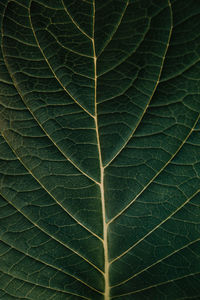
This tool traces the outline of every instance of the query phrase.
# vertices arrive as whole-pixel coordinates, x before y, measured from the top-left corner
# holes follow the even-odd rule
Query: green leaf
[[[94,300],[153,300],[200,299],[200,204],[199,200],[200,172],[200,32],[200,1],[162,0],[92,0],[0,0],[1,27],[0,83],[0,300],[20,299],[41,300],[89,299]]]

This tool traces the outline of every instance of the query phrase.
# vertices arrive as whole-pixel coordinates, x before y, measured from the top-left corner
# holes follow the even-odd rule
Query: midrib
[[[104,277],[105,283],[104,300],[109,300],[110,298],[109,293],[110,295],[109,276],[109,271],[108,250],[108,225],[106,221],[105,201],[104,190],[104,169],[102,161],[102,157],[100,144],[99,131],[98,124],[97,103],[97,60],[95,48],[94,32],[95,20],[95,0],[93,0],[93,34],[92,43],[93,47],[94,63],[94,91],[95,113],[95,124],[97,141],[99,157],[100,167],[100,184],[99,184],[101,196],[102,209],[103,227],[103,236],[104,258]]]

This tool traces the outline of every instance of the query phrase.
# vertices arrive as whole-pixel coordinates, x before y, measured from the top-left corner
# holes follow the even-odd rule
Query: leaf
[[[0,58],[0,125],[1,129],[0,148],[0,300],[19,299],[43,300],[82,299],[151,300],[199,299],[200,263],[200,207],[199,202],[200,168],[199,152],[200,142],[200,92],[200,53],[200,5],[198,1],[136,0],[112,0],[108,1],[76,0],[6,0],[0,1],[1,21],[1,40],[2,50]]]

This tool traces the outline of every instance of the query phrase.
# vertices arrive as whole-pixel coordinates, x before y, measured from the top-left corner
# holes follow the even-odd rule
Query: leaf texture
[[[41,300],[89,299],[96,300],[173,300],[200,299],[200,206],[199,202],[200,170],[200,32],[200,1],[162,0],[95,0],[0,0],[1,27],[0,83],[0,300],[20,299]]]

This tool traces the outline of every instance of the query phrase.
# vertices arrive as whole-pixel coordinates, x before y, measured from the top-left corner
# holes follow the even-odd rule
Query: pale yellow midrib
[[[94,33],[95,15],[95,0],[93,0],[93,36],[92,41],[94,60],[94,96],[95,114],[95,118],[94,116],[95,123],[97,142],[99,156],[100,172],[100,184],[99,184],[101,196],[102,209],[103,229],[103,236],[104,258],[104,277],[105,283],[104,300],[109,300],[110,298],[109,274],[109,270],[108,249],[108,225],[106,221],[105,201],[104,184],[104,169],[102,160],[102,156],[100,144],[99,132],[98,123],[97,102],[97,59],[95,47]]]
[[[109,294],[110,287],[109,286],[109,270],[108,251],[108,244],[107,239],[108,229],[108,225],[106,221],[105,203],[104,190],[104,168],[102,162],[102,157],[101,152],[99,135],[98,124],[96,106],[96,100],[95,103],[95,122],[97,139],[98,151],[99,155],[100,169],[100,178],[101,180],[99,185],[100,189],[101,197],[102,208],[103,228],[103,237],[104,257],[104,269],[105,287],[104,300],[109,300],[110,299]],[[96,75],[95,77],[95,100],[96,98]],[[96,57],[94,57],[94,62],[96,66]]]

